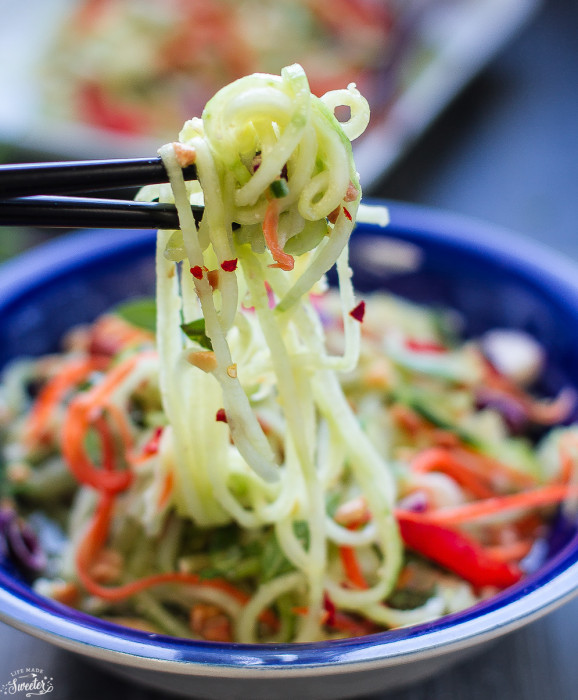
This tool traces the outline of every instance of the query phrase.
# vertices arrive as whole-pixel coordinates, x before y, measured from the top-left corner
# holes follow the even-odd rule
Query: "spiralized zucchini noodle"
[[[336,368],[353,369],[359,353],[360,325],[349,313],[355,306],[346,249],[362,193],[352,158],[350,141],[364,131],[369,119],[369,106],[354,86],[316,99],[300,66],[284,68],[280,77],[257,74],[237,81],[220,91],[206,106],[202,120],[192,119],[181,131],[180,142],[193,151],[206,211],[198,231],[189,208],[193,189],[184,182],[178,159],[179,148],[170,144],[159,151],[168,169],[181,226],[179,233],[160,235],[157,259],[158,342],[164,407],[171,425],[172,446],[164,443],[174,453],[178,493],[195,495],[179,506],[194,521],[209,528],[232,519],[248,529],[273,524],[283,553],[302,575],[291,579],[293,585],[307,585],[308,604],[297,639],[319,638],[324,589],[333,588],[327,577],[327,549],[330,538],[341,539],[338,531],[326,532],[325,484],[318,463],[322,425],[332,439],[339,435],[344,457],[369,498],[375,515],[374,540],[384,560],[375,584],[363,593],[346,591],[334,585],[337,603],[357,607],[381,601],[393,588],[400,563],[401,544],[393,516],[395,486],[381,457],[360,429],[334,374]],[[268,349],[265,365],[283,424],[282,463],[275,455],[242,382],[244,366],[234,360],[233,342],[242,343],[238,333],[245,323],[246,342],[262,344]],[[322,326],[307,295],[336,261],[342,293],[346,349],[340,358],[326,356]],[[186,367],[186,356],[195,363],[193,345],[183,340],[179,322],[189,324],[202,317],[215,356],[211,372]],[[229,486],[232,469],[226,434],[229,430],[234,448],[258,478],[248,477],[243,500]],[[257,615],[244,612],[239,627],[239,639],[254,641]],[[167,245],[185,255],[179,277],[171,275],[175,264],[164,257]],[[295,522],[306,522],[310,541],[305,549],[294,534]],[[333,113],[338,105],[348,105],[352,116],[341,125]],[[254,319],[236,324],[243,304],[254,309]],[[199,397],[203,397],[201,411],[209,418],[202,427],[190,425],[197,420]],[[218,269],[218,290],[211,285],[208,271]],[[224,407],[226,426],[213,420],[220,407]],[[241,346],[243,356],[251,351]]]
[[[551,426],[567,418],[573,403],[567,391],[553,401],[539,401],[487,359],[478,345],[454,341],[447,317],[383,295],[356,301],[347,247],[356,220],[388,221],[385,209],[364,209],[350,144],[369,123],[369,107],[354,85],[316,98],[301,67],[293,64],[277,75],[253,74],[226,86],[209,101],[201,117],[187,121],[178,140],[159,149],[171,182],[142,189],[139,199],[175,202],[181,228],[157,233],[155,302],[105,315],[87,328],[73,331],[63,354],[15,364],[5,375],[2,398],[8,502],[31,517],[19,530],[12,506],[0,508],[3,549],[39,576],[34,586],[54,598],[117,622],[150,631],[217,641],[257,642],[306,641],[356,635],[423,622],[460,609],[521,579],[544,529],[544,511],[574,496],[578,435],[573,428],[556,428],[537,448],[509,431],[513,415],[524,424]],[[522,366],[535,378],[539,374],[540,348],[518,338],[526,350]],[[54,547],[43,534],[68,519],[69,541]],[[339,292],[327,292],[325,273],[336,266]],[[36,522],[42,546],[37,552],[27,528]],[[197,180],[185,181],[182,167],[195,163]],[[190,204],[205,203],[202,221],[197,225]],[[344,106],[351,114],[341,123],[334,112]]]

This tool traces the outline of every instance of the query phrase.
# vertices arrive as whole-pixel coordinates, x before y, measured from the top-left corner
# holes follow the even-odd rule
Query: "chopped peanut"
[[[191,610],[190,621],[190,626],[193,631],[208,641],[218,641],[225,642],[231,640],[231,626],[229,618],[215,605],[199,603],[193,606]]]
[[[456,434],[448,430],[438,429],[435,428],[431,430],[430,438],[432,442],[436,445],[449,448],[456,447],[460,446],[460,440]]]
[[[88,325],[83,326],[78,326],[67,332],[64,338],[63,343],[65,350],[70,351],[84,352],[88,351],[90,340],[90,329]]]
[[[8,465],[7,470],[7,477],[9,482],[16,483],[25,483],[28,479],[30,475],[31,471],[30,466],[23,462],[16,462]]]
[[[364,497],[357,497],[339,506],[335,514],[335,521],[340,524],[347,527],[360,525],[366,523],[372,518],[368,508],[367,503]]]
[[[92,578],[99,583],[110,583],[118,580],[123,568],[123,559],[120,553],[116,550],[104,548],[96,555],[91,567],[90,573]]]
[[[365,382],[370,388],[381,389],[385,389],[391,386],[393,382],[392,368],[390,362],[384,358],[379,358],[371,363],[365,372],[363,377]]]
[[[237,378],[237,364],[233,364],[227,367],[227,373],[229,377],[233,378]]]
[[[399,427],[412,435],[418,432],[423,427],[423,421],[419,415],[417,414],[410,408],[401,404],[394,404],[391,408],[390,412],[392,417]]]
[[[172,144],[176,159],[181,168],[187,167],[195,163],[196,159],[196,151],[193,147],[178,142],[174,142]]]
[[[52,588],[51,593],[51,597],[58,602],[68,606],[74,607],[79,602],[80,593],[77,585],[72,582],[64,582],[60,583],[55,583]]]
[[[192,365],[207,373],[214,371],[217,367],[217,360],[214,351],[193,351],[187,355],[187,361]]]

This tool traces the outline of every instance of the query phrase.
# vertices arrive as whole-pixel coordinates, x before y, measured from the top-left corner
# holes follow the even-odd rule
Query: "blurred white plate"
[[[438,6],[428,11],[418,30],[418,37],[410,68],[400,91],[385,115],[375,118],[368,132],[355,143],[356,162],[365,188],[369,187],[392,166],[451,100],[511,37],[540,4],[540,0],[440,0]],[[117,135],[82,124],[49,121],[44,117],[39,93],[37,67],[49,41],[72,0],[3,0],[3,21],[0,25],[0,142],[58,159],[136,156],[154,154],[159,145],[157,141]]]

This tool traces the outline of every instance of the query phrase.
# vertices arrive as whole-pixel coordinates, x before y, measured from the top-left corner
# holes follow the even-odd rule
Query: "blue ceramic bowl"
[[[38,596],[5,566],[0,567],[0,618],[11,625],[104,665],[107,669],[162,690],[203,698],[341,698],[361,695],[417,681],[476,651],[485,643],[534,620],[570,599],[578,588],[578,538],[573,531],[537,573],[499,595],[468,610],[428,624],[350,640],[277,646],[228,644],[188,641],[130,630],[94,618]],[[485,224],[429,210],[391,204],[391,225],[386,229],[361,225],[351,241],[356,286],[363,291],[385,287],[419,302],[449,305],[464,313],[467,333],[476,334],[497,326],[523,329],[536,336],[549,355],[543,388],[552,392],[567,384],[578,388],[578,268],[568,260],[525,239]],[[95,231],[58,239],[1,267],[0,274],[0,366],[15,356],[38,354],[56,349],[60,337],[72,325],[90,320],[120,300],[153,291],[153,232]]]

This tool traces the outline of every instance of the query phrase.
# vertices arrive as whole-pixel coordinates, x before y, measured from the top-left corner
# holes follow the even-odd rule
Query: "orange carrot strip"
[[[89,338],[89,351],[93,354],[99,354],[111,357],[117,354],[125,348],[142,344],[149,345],[154,342],[154,333],[135,326],[120,317],[113,314],[105,314],[99,318],[91,328]]]
[[[220,578],[204,579],[196,574],[181,572],[169,572],[151,575],[123,585],[112,587],[103,586],[95,581],[90,574],[91,565],[97,553],[104,545],[107,539],[114,506],[115,499],[112,494],[102,494],[89,527],[77,550],[76,557],[76,567],[78,576],[84,588],[91,594],[111,602],[118,602],[152,587],[171,583],[200,586],[222,591],[229,595],[239,603],[244,604],[250,599],[250,595],[239,589],[225,579]],[[272,611],[266,609],[259,618],[273,628],[278,628],[278,619]]]
[[[148,589],[159,585],[174,584],[192,585],[221,591],[229,595],[239,603],[244,604],[250,599],[249,595],[237,588],[225,579],[220,578],[204,579],[200,576],[195,574],[182,572],[168,572],[151,575],[116,587],[102,586],[86,576],[81,577],[83,585],[89,593],[111,602],[118,602]],[[278,625],[278,619],[272,611],[268,610],[262,613],[260,619],[275,629]],[[79,561],[77,558],[77,566],[80,575]]]
[[[503,545],[487,546],[485,548],[486,553],[496,560],[504,562],[513,561],[518,561],[524,558],[530,551],[533,545],[533,540],[519,540],[512,543]]]
[[[346,546],[339,546],[339,553],[342,565],[345,571],[348,581],[357,588],[362,589],[368,589],[369,586],[361,570],[354,547]]]
[[[117,419],[123,440],[128,448],[132,439],[124,418],[112,403],[108,403],[109,396],[130,374],[141,360],[154,354],[152,352],[132,355],[109,371],[101,383],[85,394],[77,396],[69,405],[62,429],[62,454],[71,471],[79,482],[89,485],[96,489],[116,493],[126,489],[132,480],[131,470],[117,471],[109,471],[100,468],[90,460],[85,448],[85,437],[88,431],[105,409],[113,413]]]
[[[127,418],[126,414],[120,407],[113,403],[107,403],[104,407],[105,411],[110,414],[114,425],[118,431],[125,450],[127,452],[132,448],[133,442],[133,437]]]
[[[273,267],[278,267],[289,272],[294,266],[294,258],[290,255],[284,252],[279,243],[278,236],[279,210],[279,203],[277,199],[271,199],[268,203],[263,222],[263,232],[266,244],[270,251],[276,263]]]
[[[174,476],[174,472],[170,471],[165,474],[161,490],[159,494],[157,505],[158,509],[162,510],[168,502],[173,492],[175,480]]]
[[[102,405],[108,397],[131,373],[139,362],[144,359],[156,355],[155,351],[148,351],[143,353],[136,353],[129,356],[122,362],[114,367],[107,373],[102,382],[93,388],[87,395],[87,401],[91,401],[95,405]]]
[[[452,448],[452,452],[455,458],[459,460],[465,466],[480,476],[490,477],[494,483],[498,483],[502,482],[518,488],[530,488],[536,486],[536,479],[532,476],[526,473],[520,471],[500,461],[495,458],[464,447]]]
[[[125,490],[129,485],[133,477],[132,472],[128,470],[120,471],[110,471],[100,468],[91,461],[85,450],[85,437],[91,425],[90,415],[93,410],[93,406],[85,402],[83,397],[79,397],[69,405],[62,431],[62,454],[71,472],[79,482],[91,486],[97,490],[115,493]]]
[[[74,359],[59,370],[58,374],[51,378],[44,386],[40,392],[27,419],[24,431],[24,439],[26,443],[36,446],[49,440],[49,428],[51,415],[58,404],[64,397],[70,389],[84,381],[93,371],[103,369],[109,360],[102,357],[87,357],[89,358]]]
[[[116,460],[116,454],[114,437],[110,428],[110,427],[102,414],[94,422],[94,426],[99,433],[101,445],[101,459],[103,469],[110,472],[115,470]]]
[[[563,390],[552,400],[536,399],[525,391],[510,378],[496,369],[488,359],[483,357],[485,364],[485,372],[484,383],[492,389],[512,398],[524,407],[532,421],[546,425],[554,425],[564,419],[569,414],[575,402],[573,391]]]
[[[77,571],[80,581],[85,588],[90,591],[90,586],[96,585],[91,577],[89,573],[93,562],[97,554],[102,548],[106,542],[108,536],[111,517],[113,512],[115,499],[113,495],[104,492],[100,497],[94,514],[88,528],[77,549],[76,556],[76,565]]]
[[[492,488],[488,485],[487,480],[469,470],[450,450],[439,447],[433,447],[420,452],[412,461],[410,467],[414,472],[423,473],[434,471],[443,472],[461,486],[479,498],[491,498],[495,493]]]
[[[561,467],[559,478],[560,483],[570,483],[576,470],[574,461],[576,456],[578,453],[578,437],[572,433],[568,433],[563,436],[559,443],[559,456]],[[574,454],[572,454],[572,447],[574,450]]]
[[[578,486],[572,485],[554,484],[516,494],[491,498],[462,505],[440,509],[421,514],[417,517],[424,522],[448,525],[454,525],[474,521],[481,518],[510,511],[554,505],[570,497],[578,497]]]

